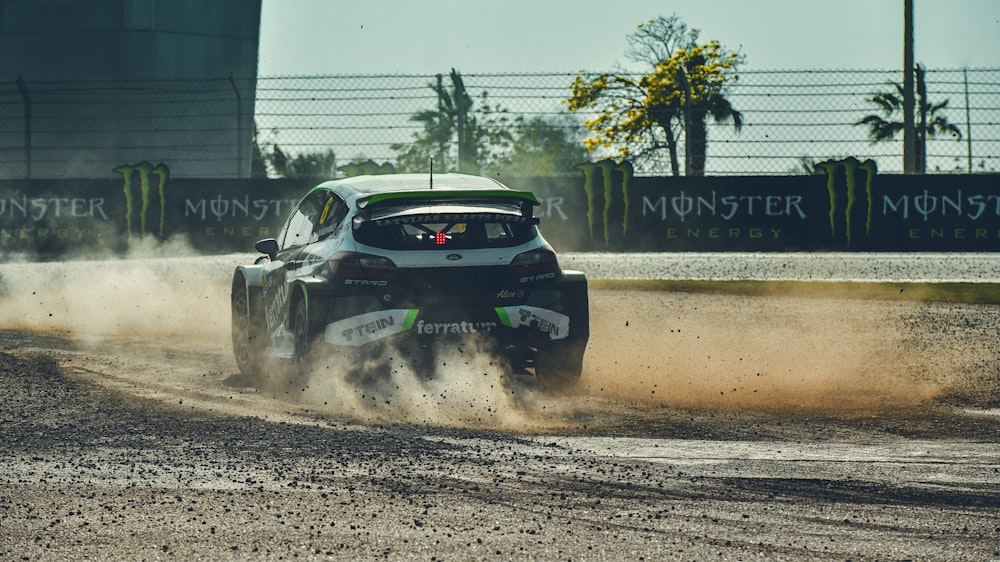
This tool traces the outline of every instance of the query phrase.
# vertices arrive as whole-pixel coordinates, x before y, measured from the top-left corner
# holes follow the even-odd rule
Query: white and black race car
[[[539,203],[531,192],[513,190],[492,179],[466,175],[402,174],[358,177],[326,182],[311,189],[292,211],[276,239],[261,240],[254,248],[263,255],[252,265],[238,266],[232,281],[232,335],[235,358],[242,374],[257,381],[276,359],[293,373],[304,374],[312,363],[352,357],[367,361],[402,351],[418,366],[433,358],[438,345],[476,338],[487,344],[515,372],[532,374],[541,382],[558,387],[575,382],[580,376],[589,333],[588,289],[584,273],[561,270],[555,253],[539,232],[533,209]]]

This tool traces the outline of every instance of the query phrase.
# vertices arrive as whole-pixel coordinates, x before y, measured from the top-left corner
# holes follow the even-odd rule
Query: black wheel
[[[535,371],[537,379],[545,389],[555,391],[567,390],[578,383],[581,377],[583,367],[584,349],[567,348],[556,350],[540,350],[535,359]]]
[[[570,318],[570,333],[566,339],[553,343],[549,347],[540,349],[535,360],[535,368],[536,376],[543,387],[552,390],[566,390],[579,382],[582,374],[584,357],[590,333],[589,320],[589,299],[586,278],[581,272],[565,272],[562,282],[563,300],[566,312]]]
[[[241,374],[252,382],[256,382],[260,375],[261,367],[261,351],[262,343],[259,332],[255,328],[250,311],[248,294],[245,285],[238,283],[233,288],[231,298],[232,319],[231,326],[233,350],[236,362]]]
[[[310,317],[308,308],[304,299],[299,299],[294,307],[292,319],[293,324],[292,328],[294,349],[293,351],[292,382],[296,384],[303,382],[310,369],[314,356],[313,350],[316,334]]]

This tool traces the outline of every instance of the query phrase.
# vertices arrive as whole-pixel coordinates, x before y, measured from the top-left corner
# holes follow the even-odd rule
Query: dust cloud
[[[551,429],[565,425],[558,416],[552,416],[547,403],[552,397],[535,389],[526,382],[527,375],[511,374],[504,360],[474,339],[436,348],[430,361],[416,364],[403,352],[392,348],[383,355],[361,359],[342,357],[326,357],[313,367],[306,381],[290,391],[300,401],[312,405],[316,410],[345,416],[368,423],[405,423],[519,431]]]
[[[97,341],[113,338],[130,337],[148,340],[180,338],[189,341],[219,343],[228,339],[230,321],[229,306],[229,274],[227,270],[212,268],[226,262],[225,257],[207,260],[192,258],[195,254],[182,239],[160,242],[148,240],[134,240],[127,255],[117,260],[74,260],[40,263],[0,263],[0,298],[0,326],[9,329],[63,333],[82,341]]]
[[[935,397],[942,390],[940,380],[913,379],[914,364],[923,360],[907,348],[907,334],[899,328],[906,306],[844,299],[715,296],[668,293],[605,291],[592,296],[592,335],[582,393],[589,396],[674,407],[737,410],[835,413],[914,407]]]
[[[231,351],[230,287],[232,271],[238,264],[252,262],[252,255],[198,256],[181,241],[160,243],[138,240],[124,259],[0,264],[0,329],[63,335],[87,348],[111,342],[124,369],[146,367],[150,361],[174,364],[177,380],[188,375],[190,359],[181,365],[177,354],[199,355],[198,349],[218,349],[221,356],[204,369],[228,369],[229,380],[239,380]],[[288,367],[274,362],[265,367],[271,377],[255,382],[262,392],[312,408],[315,412],[370,423],[410,423],[520,430],[562,423],[532,414],[547,410],[542,396],[512,379],[501,360],[471,341],[463,346],[440,350],[432,367],[415,369],[396,351],[391,351],[388,370],[382,357],[328,357],[297,387],[289,383]],[[157,367],[161,377],[169,377],[170,369]],[[142,381],[142,374],[123,374]]]
[[[723,410],[848,413],[918,406],[940,395],[949,382],[947,350],[936,344],[914,349],[903,319],[916,305],[831,298],[714,296],[656,292],[595,290],[591,294],[591,339],[580,384],[565,395],[541,392],[506,373],[502,362],[473,343],[438,353],[433,368],[414,369],[397,353],[390,353],[389,367],[376,375],[384,356],[356,359],[329,357],[304,381],[294,387],[261,389],[279,399],[304,404],[320,413],[373,423],[402,423],[534,431],[579,425],[578,420],[619,404],[640,415],[647,406]],[[114,341],[139,358],[161,360],[167,372],[175,360],[170,348],[211,349],[213,368],[231,378],[237,373],[230,347],[230,278],[235,265],[252,261],[252,255],[194,256],[181,241],[164,244],[138,243],[124,260],[0,263],[0,329],[65,334],[82,344]],[[127,350],[122,368],[129,369]]]

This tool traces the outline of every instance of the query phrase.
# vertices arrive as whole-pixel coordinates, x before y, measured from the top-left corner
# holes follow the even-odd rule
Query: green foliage
[[[397,170],[409,172],[427,172],[433,157],[435,171],[480,174],[483,163],[490,160],[496,148],[512,141],[512,137],[509,130],[511,119],[505,109],[489,106],[486,92],[481,95],[478,106],[466,90],[460,73],[453,69],[450,75],[451,89],[446,88],[439,74],[437,83],[429,85],[437,96],[438,109],[418,112],[412,116],[412,120],[423,124],[423,131],[414,135],[413,142],[392,144],[391,148],[397,152]]]
[[[505,108],[489,104],[487,91],[474,99],[466,90],[460,73],[452,69],[450,76],[450,88],[445,86],[443,77],[439,75],[436,83],[428,85],[436,94],[438,105],[437,110],[424,110],[413,115],[410,119],[423,125],[423,130],[413,135],[412,142],[392,144],[391,148],[397,153],[395,169],[401,172],[428,172],[432,158],[435,172],[456,172],[473,174],[536,175],[553,175],[572,172],[574,165],[586,159],[586,154],[576,133],[580,126],[567,115],[553,119],[513,117]]]
[[[252,163],[252,167],[264,166],[264,176],[253,176],[258,177],[273,176],[287,178],[308,178],[321,180],[332,179],[336,177],[337,172],[335,152],[331,149],[317,152],[302,153],[291,155],[285,152],[277,143],[261,139],[260,135],[255,130],[254,147],[254,160],[259,159],[259,163]],[[279,131],[275,129],[271,131],[271,137],[277,137]]]
[[[554,176],[577,173],[574,166],[587,160],[588,154],[581,142],[582,138],[580,125],[568,115],[551,118],[535,117],[528,120],[517,118],[514,128],[514,140],[510,143],[509,150],[487,166],[491,174],[502,174],[506,176]]]
[[[271,147],[271,151],[268,155],[268,160],[276,175],[287,178],[298,178],[331,179],[337,176],[336,157],[332,148],[321,152],[305,153],[290,156],[283,152],[279,146],[276,144]]]
[[[395,168],[391,163],[387,162],[379,164],[371,159],[363,159],[359,158],[347,164],[337,168],[342,172],[345,177],[352,177],[364,175],[382,175],[395,173]]]
[[[571,95],[565,102],[571,112],[594,112],[596,116],[583,122],[592,134],[583,142],[588,151],[607,149],[619,159],[640,162],[656,159],[666,150],[673,175],[679,175],[678,145],[684,140],[687,175],[703,175],[707,151],[707,120],[710,116],[717,122],[731,121],[738,132],[742,125],[742,114],[736,110],[725,96],[728,85],[738,79],[737,68],[742,58],[737,52],[727,52],[717,40],[698,44],[698,31],[689,29],[676,15],[640,24],[630,38],[630,57],[651,64],[649,73],[638,78],[624,73],[616,75],[605,74],[589,75],[582,71],[570,85]]]

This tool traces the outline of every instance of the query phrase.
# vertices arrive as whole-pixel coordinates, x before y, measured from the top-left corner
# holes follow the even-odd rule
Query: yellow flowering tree
[[[569,111],[595,114],[584,122],[591,135],[584,140],[584,146],[591,152],[600,148],[608,149],[620,160],[628,159],[639,163],[657,159],[666,150],[673,175],[680,175],[679,146],[684,148],[686,176],[704,175],[707,152],[707,121],[710,116],[717,122],[731,121],[738,132],[743,124],[742,114],[734,108],[725,96],[728,85],[738,79],[737,67],[743,57],[736,52],[727,52],[717,40],[698,44],[698,31],[689,29],[675,15],[641,24],[630,38],[630,57],[651,64],[650,73],[640,76],[629,74],[592,74],[582,71],[571,84],[571,95],[566,101]]]

